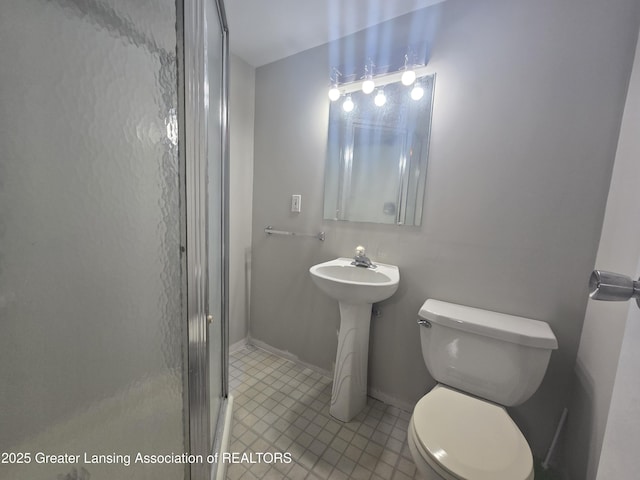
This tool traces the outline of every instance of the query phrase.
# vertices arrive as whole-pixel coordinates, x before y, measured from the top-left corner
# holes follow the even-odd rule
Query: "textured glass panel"
[[[0,479],[176,479],[184,476],[184,465],[135,465],[135,454],[183,453],[183,421],[179,181],[175,111],[177,107],[175,2],[167,0],[126,1],[122,0],[14,0],[0,2],[0,232],[0,451],[31,452],[30,465],[0,465]],[[132,465],[84,462],[84,454],[130,454]],[[35,453],[80,455],[78,463],[35,463]]]

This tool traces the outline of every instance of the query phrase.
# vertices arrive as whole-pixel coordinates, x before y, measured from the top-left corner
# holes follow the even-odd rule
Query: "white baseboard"
[[[246,337],[242,339],[241,340],[234,343],[229,346],[229,353],[232,354],[246,347],[248,343],[248,337]]]
[[[253,346],[274,354],[299,365],[309,369],[331,379],[333,378],[333,372],[321,368],[303,361],[298,357],[290,352],[281,350],[259,340],[247,336],[247,345]]]
[[[382,391],[378,389],[368,388],[367,392],[369,396],[386,404],[392,406],[409,413],[412,413],[415,406],[415,402],[410,402],[403,400],[397,398]]]
[[[291,361],[299,365],[312,370],[328,378],[333,379],[333,372],[323,369],[305,362],[301,360],[295,355],[290,352],[281,350],[254,338],[248,336],[244,345],[256,347]],[[411,413],[415,406],[415,402],[410,402],[399,399],[378,389],[368,388],[367,392],[369,396],[386,404],[407,412]]]

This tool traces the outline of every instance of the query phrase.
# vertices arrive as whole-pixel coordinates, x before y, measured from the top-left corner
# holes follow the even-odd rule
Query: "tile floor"
[[[409,413],[370,398],[367,407],[351,422],[343,423],[331,418],[328,412],[331,392],[331,380],[309,369],[255,347],[249,346],[230,355],[230,390],[234,397],[234,420],[230,451],[239,453],[290,452],[293,461],[289,463],[234,463],[229,466],[227,478],[231,480],[264,479],[357,480],[404,480],[421,478],[411,458],[406,440],[406,430],[410,417]]]

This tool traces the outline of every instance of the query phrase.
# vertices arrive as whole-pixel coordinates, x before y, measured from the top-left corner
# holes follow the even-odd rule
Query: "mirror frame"
[[[389,93],[387,103],[381,107],[373,106],[373,94],[368,95],[353,89],[349,93],[357,106],[350,112],[343,111],[341,99],[330,104],[325,177],[324,219],[328,220],[417,226],[421,224],[427,173],[435,84],[435,72],[419,77],[426,94],[420,100],[412,100],[409,95],[411,86],[405,86],[395,81],[385,86],[385,94]],[[384,215],[394,216],[390,221],[380,221],[377,210],[356,214],[348,210],[355,191],[353,180],[354,159],[357,155],[357,131],[366,128],[372,130],[402,132],[397,143],[399,154],[397,165],[397,187],[394,194],[395,204],[390,201],[385,202],[380,206]],[[375,193],[361,201],[374,203],[377,199]],[[420,110],[411,108],[419,105],[425,106]]]

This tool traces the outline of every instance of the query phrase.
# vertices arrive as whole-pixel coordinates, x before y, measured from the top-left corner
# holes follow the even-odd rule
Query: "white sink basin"
[[[324,292],[338,301],[353,304],[370,304],[382,301],[393,295],[398,288],[399,278],[399,272],[398,267],[379,263],[375,269],[351,265],[352,259],[348,258],[340,258],[312,266],[310,270],[313,282]]]
[[[339,258],[316,265],[309,269],[313,281],[322,291],[338,301],[340,313],[340,325],[331,401],[329,412],[334,417],[344,422],[350,422],[366,405],[369,334],[372,304],[387,299],[397,291],[399,280],[399,270],[395,265],[377,264],[376,268],[357,267],[351,264],[352,258]]]

